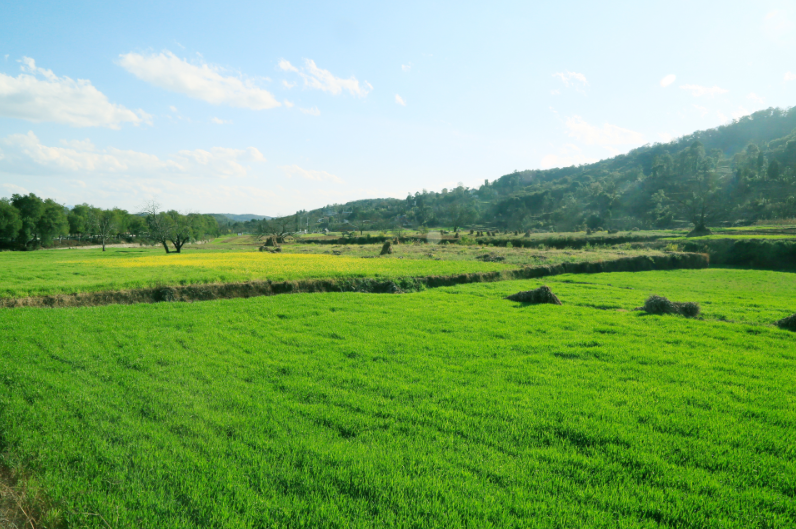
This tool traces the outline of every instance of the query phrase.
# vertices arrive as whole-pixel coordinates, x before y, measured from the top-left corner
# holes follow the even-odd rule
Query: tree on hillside
[[[12,205],[8,199],[2,198],[4,199],[0,199],[0,240],[12,241],[16,239],[19,232],[22,226],[22,222],[19,213],[16,208]]]
[[[716,211],[718,204],[718,193],[717,157],[708,156],[705,152],[704,147],[700,142],[696,141],[687,149],[681,152],[675,163],[675,170],[678,177],[667,195],[679,208],[689,221],[693,223],[696,232],[702,232],[706,230],[706,222]]]

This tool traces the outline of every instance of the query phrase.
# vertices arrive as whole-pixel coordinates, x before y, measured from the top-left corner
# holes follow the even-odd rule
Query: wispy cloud
[[[698,97],[706,96],[713,97],[713,96],[723,94],[728,92],[728,90],[718,87],[719,86],[708,87],[697,85],[681,85],[680,88],[687,91],[691,92],[691,96]]]
[[[340,95],[343,91],[347,91],[352,95],[360,97],[365,97],[374,88],[366,81],[362,84],[353,76],[347,79],[340,78],[333,75],[330,71],[319,68],[313,60],[309,59],[305,59],[304,67],[300,69],[294,66],[288,60],[282,59],[278,62],[278,67],[284,71],[297,73],[304,81],[304,86],[308,88],[321,90],[336,95]]]
[[[400,105],[402,106],[406,106],[406,102],[405,101],[400,95],[396,94],[395,97],[395,102]]]
[[[667,87],[674,83],[676,79],[676,75],[672,74],[670,74],[663,77],[660,81],[660,86],[663,87]]]
[[[698,105],[694,104],[693,107],[699,112],[701,117],[705,117],[709,112],[709,111],[710,110],[705,107]]]
[[[34,59],[25,57],[20,61],[22,73],[16,77],[0,73],[0,117],[23,119],[34,122],[52,122],[65,124],[75,127],[106,127],[116,129],[123,123],[138,124],[151,121],[151,116],[142,110],[133,111],[120,105],[110,103],[105,95],[94,87],[90,81],[82,79],[74,80],[66,76],[60,77],[49,70],[36,66]]]
[[[796,80],[796,73],[788,72],[786,72],[784,78],[785,81],[791,81]]]
[[[232,124],[232,120],[225,120],[215,117],[211,118],[212,123],[220,125],[227,124]]]
[[[588,86],[588,82],[584,74],[575,72],[565,71],[567,72],[559,72],[552,74],[553,77],[560,79],[563,83],[565,87],[579,87]]]
[[[571,137],[579,141],[588,145],[610,146],[621,145],[639,145],[644,143],[644,138],[641,133],[606,123],[601,128],[590,124],[585,121],[579,116],[573,116],[566,119],[567,134]]]
[[[762,97],[754,93],[747,94],[747,98],[760,105],[763,105],[765,102],[765,98]]]
[[[240,76],[224,75],[222,68],[201,62],[194,64],[178,57],[168,50],[161,53],[145,55],[136,53],[121,54],[117,63],[140,79],[160,88],[218,105],[225,105],[256,110],[262,110],[282,106],[271,93],[257,86],[249,79]]]
[[[295,165],[279,166],[290,179],[294,176],[298,176],[305,179],[318,182],[322,182],[327,181],[339,184],[344,184],[343,180],[336,176],[325,171],[311,170],[304,169],[294,164]]]
[[[542,169],[548,169],[558,167],[567,167],[577,165],[587,164],[596,162],[599,159],[586,156],[582,153],[580,148],[572,144],[566,144],[557,153],[544,156],[541,161],[540,165]]]
[[[406,73],[410,71],[412,67],[411,63],[409,64],[402,64],[401,67],[402,71]]]
[[[320,110],[316,107],[312,107],[310,108],[299,108],[300,111],[305,114],[314,116],[318,116],[321,114]]]
[[[155,155],[142,152],[112,148],[99,149],[89,140],[62,142],[62,147],[44,145],[32,131],[26,134],[13,134],[0,139],[0,172],[15,174],[62,175],[78,173],[83,176],[123,175],[148,177],[165,176],[204,177],[246,177],[248,172],[247,162],[264,162],[265,158],[259,150],[253,147],[242,149],[215,147],[210,149],[182,150],[163,159]]]

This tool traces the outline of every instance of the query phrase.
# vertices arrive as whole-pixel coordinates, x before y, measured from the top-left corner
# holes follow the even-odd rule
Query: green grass
[[[517,268],[503,263],[444,260],[405,260],[394,258],[364,259],[330,255],[305,255],[215,251],[203,247],[180,254],[165,254],[162,249],[110,249],[104,253],[98,250],[61,250],[30,252],[0,252],[0,297],[17,297],[144,288],[163,285],[177,285],[248,281],[269,279],[275,281],[348,277],[383,277],[387,278],[470,273]],[[378,249],[372,249],[370,255],[378,255]]]
[[[0,311],[0,452],[5,463],[28,470],[59,506],[70,527],[106,527],[98,513],[113,527],[642,527],[737,528],[792,527],[796,514],[796,350],[793,334],[760,323],[786,315],[794,297],[794,274],[710,270],[567,276],[544,279],[564,301],[564,306],[524,306],[501,299],[508,294],[540,285],[540,280],[474,284],[402,295],[338,294],[293,295],[196,303]],[[639,305],[650,292],[704,303],[706,320],[597,309]],[[732,315],[739,324],[713,320],[719,314]]]

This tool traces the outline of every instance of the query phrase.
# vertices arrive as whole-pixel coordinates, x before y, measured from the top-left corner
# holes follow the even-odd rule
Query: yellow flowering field
[[[166,254],[156,249],[111,249],[106,252],[83,250],[78,251],[6,252],[0,254],[0,297],[17,297],[97,291],[121,290],[166,285],[177,285],[266,280],[278,281],[304,279],[378,277],[416,277],[432,275],[446,275],[516,268],[516,265],[475,261],[441,261],[393,258],[374,258],[368,259],[330,255],[246,252],[210,252],[175,254]]]

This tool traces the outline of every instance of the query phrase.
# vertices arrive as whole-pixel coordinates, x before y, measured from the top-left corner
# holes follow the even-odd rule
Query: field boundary
[[[461,284],[537,278],[563,274],[578,274],[707,268],[709,264],[709,255],[698,253],[670,253],[662,256],[639,256],[592,262],[566,263],[509,270],[440,276],[409,277],[388,279],[384,278],[354,278],[316,279],[274,282],[270,281],[254,281],[239,283],[214,283],[198,285],[165,286],[119,291],[94,292],[34,297],[0,299],[0,308],[38,307],[43,308],[58,308],[181,301],[185,302],[204,301],[298,293],[345,292],[380,293],[396,293]]]

